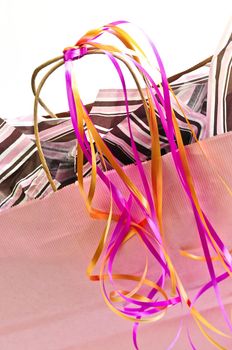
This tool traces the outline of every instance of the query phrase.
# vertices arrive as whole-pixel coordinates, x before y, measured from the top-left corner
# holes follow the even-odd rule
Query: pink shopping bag
[[[88,281],[85,272],[89,261],[95,249],[104,226],[104,222],[90,218],[78,189],[76,185],[71,185],[43,199],[33,201],[0,213],[1,232],[0,245],[0,308],[1,312],[0,331],[0,348],[6,350],[22,350],[26,349],[41,350],[63,350],[132,349],[131,331],[132,323],[121,319],[112,313],[106,306],[101,296],[98,283]],[[232,134],[228,133],[202,142],[203,149],[212,162],[207,163],[197,144],[190,145],[186,149],[200,202],[204,211],[227,245],[231,246],[232,215],[231,217],[232,198],[223,184],[218,175],[222,176],[227,185],[232,187],[232,152]],[[209,278],[205,264],[201,261],[193,261],[180,255],[180,250],[186,250],[197,255],[202,255],[192,212],[188,201],[184,192],[180,190],[180,183],[175,172],[171,154],[162,157],[164,176],[164,223],[170,257],[174,258],[176,268],[191,296],[195,295],[201,285],[208,282]],[[197,349],[213,349],[212,345],[205,339],[185,309],[177,305],[171,309],[160,322],[140,326],[138,333],[138,343],[141,349],[166,349],[175,336],[183,319],[185,331],[187,326]],[[135,238],[120,252],[116,266],[116,270],[133,273],[140,271],[143,254],[138,248],[138,243]],[[229,333],[219,309],[214,293],[210,290],[204,294],[196,305],[197,309],[211,322],[222,331]],[[94,205],[105,210],[109,205],[109,196],[102,183],[98,181]],[[232,304],[230,279],[220,283],[220,290],[225,307],[230,316]],[[182,331],[174,349],[185,350],[189,348],[186,332]],[[123,169],[138,184],[136,165],[129,165]],[[232,339],[220,337],[214,334],[214,338],[227,349],[232,348]],[[150,162],[146,162],[144,166],[148,179]],[[108,173],[111,179],[117,181],[116,173],[112,171]],[[126,194],[122,183],[117,182],[119,188]],[[88,185],[89,179],[85,178],[85,184]],[[218,273],[220,273],[220,264],[218,264]]]

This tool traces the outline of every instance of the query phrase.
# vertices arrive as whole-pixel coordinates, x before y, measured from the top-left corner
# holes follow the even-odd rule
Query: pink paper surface
[[[86,276],[86,267],[95,250],[104,226],[104,222],[91,219],[86,211],[83,200],[76,185],[70,185],[46,198],[4,211],[0,215],[1,234],[0,239],[0,350],[65,350],[132,349],[132,323],[119,318],[108,309],[101,296],[98,282],[90,282]],[[199,199],[203,209],[216,230],[231,250],[232,210],[232,196],[228,193],[216,174],[216,170],[232,189],[232,132],[202,142],[202,146],[214,165],[211,167],[202,154],[198,145],[194,144],[186,148]],[[190,296],[194,296],[202,284],[210,280],[204,263],[187,259],[179,255],[179,249],[187,249],[192,253],[202,255],[196,227],[190,205],[176,174],[170,153],[163,157],[164,197],[164,227],[170,254]],[[138,334],[139,349],[151,349],[162,350],[167,348],[177,333],[182,317],[184,321],[183,331],[174,349],[183,350],[191,349],[186,334],[186,324],[190,327],[192,338],[197,349],[209,350],[214,348],[202,335],[194,323],[184,310],[178,306],[171,309],[161,322],[140,326]],[[139,249],[138,242],[134,239],[120,252],[115,269],[131,272],[141,272],[145,255]],[[213,291],[208,291],[196,305],[208,320],[229,334],[219,310]],[[94,200],[94,207],[105,209],[109,208],[109,195],[104,185],[98,180],[97,194]],[[230,315],[232,308],[231,280],[227,280],[219,285],[223,301]],[[141,187],[135,165],[125,166],[125,172]],[[212,335],[228,349],[232,349],[232,340]],[[109,175],[126,195],[126,189],[112,170]],[[150,161],[143,165],[149,178]],[[141,216],[139,210],[134,206],[134,215]],[[218,263],[217,272],[223,271]],[[85,179],[86,187],[90,179]]]

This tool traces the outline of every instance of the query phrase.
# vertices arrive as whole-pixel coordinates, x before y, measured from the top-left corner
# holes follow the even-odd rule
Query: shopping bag
[[[160,91],[138,59],[131,59],[142,75],[147,87],[145,96],[134,76],[150,126],[152,149],[151,161],[142,163],[134,140],[130,122],[126,89],[120,67],[116,60],[118,52],[114,47],[106,46],[91,41],[106,31],[111,31],[123,41],[129,52],[136,54],[136,49],[142,52],[133,39],[117,26],[125,22],[117,22],[88,33],[78,41],[78,45],[64,50],[64,60],[60,56],[51,62],[59,61],[44,78],[35,93],[35,138],[41,163],[53,191],[57,190],[42,149],[37,122],[37,107],[39,102],[49,113],[48,108],[39,97],[41,88],[50,74],[65,62],[68,98],[73,126],[78,140],[77,164],[78,186],[70,185],[49,196],[0,213],[1,221],[5,233],[1,239],[3,266],[8,271],[1,276],[10,276],[4,280],[2,293],[9,306],[4,311],[4,320],[2,326],[2,345],[11,349],[16,341],[21,347],[78,349],[107,348],[151,348],[172,348],[176,346],[180,349],[215,346],[222,349],[231,345],[231,337],[227,333],[231,330],[230,311],[230,280],[231,258],[229,233],[231,225],[231,178],[230,159],[231,133],[214,137],[200,143],[183,110],[168,83],[163,66],[156,48],[151,44],[161,70],[162,86]],[[122,168],[98,133],[81,101],[71,69],[71,61],[93,52],[89,45],[106,52],[119,74],[123,87],[131,146],[135,159],[135,164]],[[170,103],[170,92],[184,116],[197,143],[185,148],[180,130]],[[162,157],[158,149],[159,137],[154,105],[157,109],[172,152]],[[92,165],[91,178],[83,180],[83,165],[84,155]],[[133,337],[129,346],[127,339],[129,325],[133,322]],[[96,147],[102,163],[101,169],[96,165]],[[121,320],[107,310],[104,303],[118,315],[128,320]],[[84,264],[92,284],[83,278]],[[16,282],[15,289],[9,291],[12,275]],[[97,292],[99,285],[103,298]],[[153,201],[150,191],[151,186],[153,190]],[[89,187],[88,197],[84,192]],[[33,344],[33,333],[37,338]],[[214,130],[210,126],[208,133]]]
[[[90,282],[86,276],[86,268],[97,245],[105,223],[91,218],[87,211],[82,197],[76,185],[72,184],[40,200],[38,199],[0,213],[1,231],[1,265],[0,282],[1,295],[0,302],[1,308],[0,347],[5,350],[22,349],[81,349],[132,349],[131,331],[132,323],[121,319],[107,308],[101,296],[98,282]],[[196,227],[189,203],[180,186],[170,154],[163,156],[164,174],[164,209],[166,213],[164,223],[168,234],[167,239],[169,252],[174,259],[179,273],[191,295],[195,295],[200,285],[209,280],[205,263],[181,256],[180,251],[188,251],[196,255],[202,255]],[[224,242],[230,244],[232,221],[231,213],[232,199],[220,180],[215,174],[223,172],[223,176],[229,186],[232,186],[231,161],[232,134],[228,133],[208,140],[202,144],[214,167],[208,165],[196,144],[187,147],[187,151],[202,206],[215,227],[220,230],[220,234]],[[159,322],[141,325],[138,334],[138,343],[141,349],[166,349],[177,333],[181,322],[186,322],[190,330],[196,349],[214,349],[199,331],[189,315],[181,306],[176,306]],[[119,253],[116,271],[123,273],[139,273],[145,256],[135,239]],[[195,305],[205,317],[221,330],[228,332],[213,292],[209,289]],[[109,206],[109,195],[99,180],[94,205],[103,210]],[[231,282],[227,279],[219,285],[227,311],[231,313]],[[185,350],[190,347],[186,334],[183,330],[176,345],[176,349]],[[135,165],[125,166],[125,172],[132,177],[135,182],[139,182]],[[213,335],[228,350],[231,346],[231,339]],[[150,161],[144,165],[149,177]],[[111,171],[109,177],[117,179],[116,171]],[[118,185],[123,191],[123,184],[118,181]],[[90,179],[85,178],[86,187]],[[219,275],[221,270],[218,265]]]

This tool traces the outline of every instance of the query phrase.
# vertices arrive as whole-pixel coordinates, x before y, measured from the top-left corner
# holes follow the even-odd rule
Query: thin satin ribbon
[[[217,334],[226,335],[211,324],[200,314],[194,306],[195,302],[210,288],[214,289],[217,299],[225,320],[231,331],[231,325],[222,303],[218,289],[218,284],[230,276],[232,263],[231,254],[211,225],[201,208],[195,190],[178,124],[171,106],[170,92],[174,95],[169,85],[162,61],[156,48],[150,39],[146,37],[151,46],[158,64],[158,69],[161,75],[162,87],[158,86],[143,66],[143,62],[150,63],[144,52],[133,38],[118,25],[129,23],[125,21],[118,21],[88,32],[72,47],[65,48],[63,58],[65,63],[67,92],[71,118],[78,142],[78,148],[77,171],[79,188],[84,198],[88,210],[92,217],[106,220],[106,224],[96,251],[87,270],[88,277],[93,280],[99,280],[103,297],[110,309],[120,316],[134,322],[133,337],[134,346],[138,350],[137,337],[138,323],[157,321],[163,317],[169,306],[185,303],[188,307],[190,312],[203,335],[218,349],[225,349],[205,331],[204,326]],[[144,195],[140,190],[126,174],[105,144],[93,124],[81,100],[77,86],[73,69],[73,61],[92,53],[105,54],[117,71],[124,92],[125,106],[132,149],[144,191]],[[162,192],[162,164],[156,115],[157,111],[170,145],[171,152],[182,186],[190,201],[196,221],[204,255],[202,259],[207,264],[211,280],[203,287],[191,302],[167,251],[163,227]],[[151,189],[146,177],[133,136],[130,119],[126,83],[118,60],[124,63],[132,75],[141,94],[151,133]],[[147,278],[148,266],[148,259],[146,255],[143,272],[140,276],[113,273],[113,265],[120,249],[131,239],[137,237],[147,253],[150,252],[160,266],[160,278],[155,282]],[[118,174],[130,193],[129,198],[125,198],[104,172],[96,165],[96,151],[100,156],[104,165],[104,156]],[[92,202],[96,188],[97,173],[108,189],[110,196],[110,203],[109,210],[104,212],[92,207]],[[124,51],[112,45],[101,44],[95,41],[107,32],[117,37],[125,46]],[[92,171],[89,192],[85,194],[83,183],[83,163],[84,155],[92,166]],[[137,285],[131,290],[123,290],[116,285],[117,280],[136,281]],[[138,222],[131,211],[133,200],[140,208],[144,216],[143,220]],[[220,261],[226,272],[220,277],[215,274],[213,263],[215,258]],[[141,76],[146,86],[147,100],[143,95],[137,78],[137,74]],[[165,281],[169,277],[171,281],[170,297],[164,289]],[[140,290],[143,285],[150,286],[151,290],[147,295],[141,294]],[[93,275],[94,270],[101,257],[100,275]],[[122,214],[113,215],[113,200]],[[209,253],[209,244],[213,247],[216,255],[213,259]],[[113,291],[107,292],[105,281],[109,281]],[[114,230],[110,232],[111,220],[117,221]],[[180,329],[169,348],[171,349],[179,337]],[[36,93],[36,103],[42,102],[39,98],[40,87]],[[162,296],[162,301],[157,298],[157,292]],[[185,256],[192,257],[189,253],[185,252]],[[190,346],[194,347],[189,336]],[[87,132],[83,131],[86,126]],[[123,302],[121,306],[116,305]]]

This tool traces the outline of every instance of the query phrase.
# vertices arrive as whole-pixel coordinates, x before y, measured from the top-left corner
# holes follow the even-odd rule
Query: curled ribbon
[[[144,51],[138,44],[121,26],[129,23],[125,21],[118,21],[87,32],[74,46],[66,48],[61,56],[49,61],[35,70],[32,79],[32,87],[35,95],[34,114],[36,142],[43,167],[54,190],[56,189],[41,148],[38,130],[37,111],[39,102],[52,117],[56,117],[39,97],[42,88],[49,76],[64,63],[65,70],[67,93],[71,117],[77,140],[77,169],[78,185],[85,201],[88,212],[94,218],[106,221],[98,246],[87,269],[87,274],[91,281],[99,281],[104,301],[112,311],[121,317],[134,322],[133,333],[134,348],[138,349],[137,332],[139,324],[159,321],[170,308],[179,305],[186,306],[202,334],[218,349],[226,349],[209,335],[207,329],[223,336],[228,336],[205,319],[194,306],[197,300],[209,289],[213,287],[221,312],[231,332],[232,326],[221,299],[218,284],[231,276],[232,266],[231,252],[224,244],[201,208],[195,189],[179,127],[171,103],[171,94],[175,99],[180,108],[181,107],[169,84],[162,61],[153,42],[145,35],[153,51],[161,78],[161,84],[157,84],[144,66],[148,64],[152,69],[156,69],[148,59]],[[143,191],[129,178],[117,160],[106,145],[94,125],[81,99],[73,68],[73,61],[92,54],[105,55],[117,72],[122,85],[125,102],[125,109],[133,154],[143,188]],[[200,260],[207,265],[210,281],[203,286],[191,301],[175,268],[175,262],[169,257],[163,225],[163,200],[162,163],[157,120],[157,113],[159,117],[170,146],[172,157],[183,188],[190,202],[196,222],[204,256],[198,257],[190,253],[181,251],[182,255],[195,260]],[[147,179],[134,138],[130,118],[126,82],[121,67],[122,63],[131,73],[141,97],[148,122],[151,138],[151,185]],[[120,250],[132,239],[137,239],[145,253],[144,267],[140,275],[113,273],[113,267]],[[103,181],[109,191],[110,199],[108,210],[103,211],[93,207],[92,203],[96,188],[97,176]],[[96,160],[97,152],[106,171],[105,159],[111,165],[125,185],[129,193],[129,198],[125,197],[110,179],[107,173],[98,166]],[[84,156],[92,166],[90,186],[88,194],[85,193],[83,181],[83,166]],[[160,267],[160,276],[155,282],[148,275],[149,253]],[[124,46],[123,50],[115,46],[103,44],[98,41],[106,33],[116,36]],[[37,89],[34,82],[39,71],[53,63],[54,65],[43,78]],[[133,215],[132,204],[137,203],[144,218],[140,221]],[[213,263],[216,260],[220,262],[225,272],[217,277]],[[118,281],[133,282],[133,287],[129,290],[118,287]],[[178,339],[182,328],[182,322],[175,338],[168,349],[172,348]],[[217,175],[231,195],[232,192],[220,174]],[[93,273],[98,261],[101,265],[99,274]],[[192,341],[188,329],[188,337],[191,348],[196,349]],[[186,116],[186,120],[197,143],[197,138]],[[145,94],[138,80],[143,80],[146,87]],[[170,291],[165,289],[165,282],[170,279]],[[117,207],[120,214],[113,213],[113,202]],[[198,143],[207,161],[213,166],[199,143]],[[215,255],[211,257],[209,247],[214,250]],[[111,230],[111,222],[115,221],[115,227]]]

